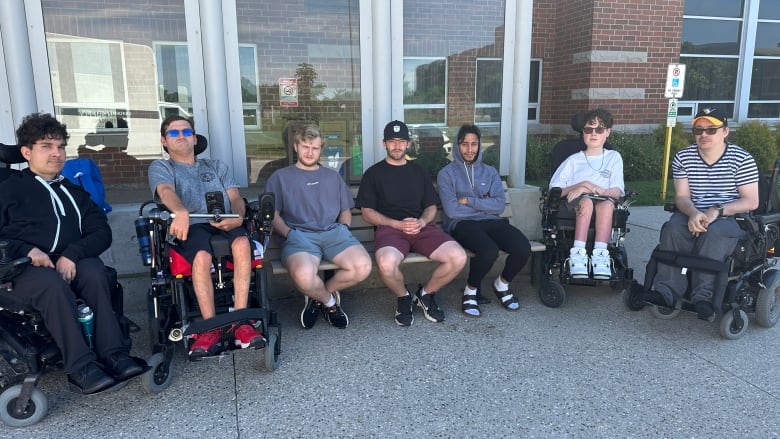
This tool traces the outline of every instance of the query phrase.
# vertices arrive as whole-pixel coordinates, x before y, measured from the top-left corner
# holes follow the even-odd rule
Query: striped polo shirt
[[[696,207],[701,210],[706,209],[718,203],[723,204],[739,198],[738,187],[744,185],[759,182],[759,173],[755,160],[747,151],[737,145],[727,144],[725,152],[716,162],[711,165],[706,164],[699,154],[697,145],[693,144],[683,149],[676,154],[672,163],[673,179],[683,179],[687,178],[692,201]]]

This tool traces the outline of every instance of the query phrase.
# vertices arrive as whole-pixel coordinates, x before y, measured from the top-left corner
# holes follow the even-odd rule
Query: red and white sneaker
[[[195,342],[190,345],[189,354],[190,358],[198,358],[216,355],[223,351],[226,347],[224,342],[222,339],[223,329],[217,329],[210,331],[194,335]]]
[[[249,322],[242,322],[232,325],[230,332],[233,333],[235,346],[244,349],[249,348],[260,349],[266,346],[266,338]]]

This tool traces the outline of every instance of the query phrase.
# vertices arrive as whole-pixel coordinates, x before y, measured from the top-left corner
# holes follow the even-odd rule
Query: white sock
[[[509,289],[509,284],[502,281],[500,276],[499,275],[494,282],[494,287],[496,290],[501,292],[506,291]]]
[[[423,296],[429,294],[430,294],[430,293],[426,291],[424,287],[422,287],[421,290],[421,296]]]
[[[573,247],[576,248],[583,248],[583,250],[586,246],[586,242],[584,241],[575,240],[573,243]]]
[[[470,288],[467,284],[464,289],[464,296],[472,295],[476,295],[477,291],[478,290],[474,288]]]
[[[326,304],[325,302],[325,307],[328,308],[329,308],[335,305],[336,304],[336,300],[334,296],[331,294],[329,301]]]

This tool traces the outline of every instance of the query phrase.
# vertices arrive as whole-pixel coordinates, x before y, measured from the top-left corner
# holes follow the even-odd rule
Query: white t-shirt
[[[602,155],[586,156],[584,151],[573,154],[564,161],[555,172],[550,181],[550,187],[558,187],[565,188],[581,182],[587,181],[606,189],[617,186],[624,195],[623,163],[621,155],[616,150],[604,150]]]

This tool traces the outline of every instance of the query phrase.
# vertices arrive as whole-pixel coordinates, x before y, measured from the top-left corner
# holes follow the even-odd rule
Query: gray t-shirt
[[[306,171],[292,165],[275,171],[267,182],[265,190],[275,194],[276,210],[280,212],[280,216],[290,228],[308,231],[324,231],[336,228],[338,215],[345,210],[351,209],[354,205],[354,200],[349,189],[341,177],[335,170],[321,166],[316,170]]]
[[[238,187],[226,165],[219,160],[203,159],[196,159],[195,165],[190,165],[176,162],[169,159],[165,160],[161,159],[151,163],[148,172],[148,179],[153,196],[158,185],[164,183],[170,184],[174,187],[179,198],[190,213],[208,213],[205,196],[205,192],[221,192],[224,198],[226,213],[231,213],[230,201],[226,189]],[[191,223],[209,222],[207,219],[192,219]]]

